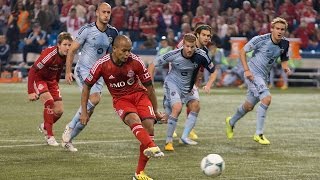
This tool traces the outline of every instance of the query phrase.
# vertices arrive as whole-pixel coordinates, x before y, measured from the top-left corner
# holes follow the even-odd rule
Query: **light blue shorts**
[[[90,69],[76,65],[75,68],[74,73],[74,77],[80,89],[80,91],[82,91],[84,82],[87,76],[89,75]],[[95,93],[99,93],[101,94],[103,88],[104,82],[104,81],[102,77],[91,87],[90,94],[90,95]]]
[[[255,75],[253,81],[248,80],[250,79],[245,78],[245,83],[246,83],[248,88],[247,95],[247,100],[253,104],[256,104],[257,102],[257,101],[261,100],[266,97],[270,95],[271,95],[268,87],[265,80],[260,76]]]
[[[183,104],[187,104],[189,101],[194,100],[200,100],[199,98],[199,94],[198,89],[194,87],[189,93],[183,93],[180,88],[177,87],[174,83],[170,82],[165,82],[164,85],[164,93],[163,106],[167,114],[171,114],[171,108],[173,105],[174,104],[179,102]]]

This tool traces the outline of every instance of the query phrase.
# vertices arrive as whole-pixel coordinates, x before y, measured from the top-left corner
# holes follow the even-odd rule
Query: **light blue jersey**
[[[83,26],[80,30],[79,29],[78,35],[75,40],[76,41],[80,44],[81,44],[79,51],[77,66],[90,70],[90,68],[94,65],[96,61],[106,54],[106,52],[111,51],[113,41],[118,34],[118,31],[113,27],[109,25],[107,29],[103,32],[98,29],[95,23],[95,22]]]
[[[164,64],[171,63],[171,69],[166,77],[165,82],[171,82],[175,84],[183,93],[189,93],[192,89],[195,82],[197,73],[201,66],[206,68],[210,73],[214,73],[214,66],[213,64],[207,55],[206,52],[198,48],[195,51],[194,55],[189,58],[185,58],[182,54],[182,48],[170,51],[167,53],[156,58],[154,63],[156,67],[163,66]]]
[[[283,39],[277,44],[276,44],[272,41],[270,32],[267,34],[253,37],[244,47],[245,52],[249,52],[253,50],[253,53],[251,58],[249,59],[248,64],[250,70],[253,74],[254,76],[256,75],[261,76],[266,82],[269,78],[269,74],[271,69],[273,65],[280,56],[281,61],[286,61],[289,59],[288,54],[289,43],[287,39]]]

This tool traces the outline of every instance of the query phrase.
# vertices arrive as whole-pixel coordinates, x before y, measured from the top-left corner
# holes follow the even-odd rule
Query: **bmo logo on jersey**
[[[132,85],[135,83],[135,79],[132,77],[133,78],[129,78],[126,82],[124,81],[122,81],[114,83],[109,83],[109,86],[113,88],[121,88],[126,86],[127,85],[131,86]]]
[[[121,88],[125,86],[127,84],[123,81],[120,82],[112,83],[109,84],[110,87],[115,88]]]

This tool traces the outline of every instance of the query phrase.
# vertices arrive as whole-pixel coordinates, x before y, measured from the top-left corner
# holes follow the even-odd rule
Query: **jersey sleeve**
[[[282,62],[284,61],[288,61],[289,59],[289,52],[288,54],[289,50],[289,41],[287,40],[281,40],[280,44],[281,42],[280,46],[283,47],[283,51],[280,56],[280,58]]]
[[[137,59],[136,68],[136,73],[140,80],[142,84],[146,84],[150,82],[150,83],[152,82],[151,78],[151,74],[150,76],[149,72],[145,66],[145,65],[141,59],[140,57],[136,56],[135,57],[136,61]]]
[[[103,62],[101,58],[100,60],[99,60],[95,63],[91,69],[89,74],[85,80],[85,82],[89,87],[90,85],[90,87],[94,85],[102,75],[103,67]]]
[[[87,26],[83,26],[79,31],[77,36],[75,40],[76,41],[80,44],[83,45],[86,40],[86,39],[88,36],[90,32],[89,33],[89,28]]]
[[[44,68],[46,66],[48,66],[57,54],[57,49],[55,45],[54,47],[50,47],[42,51],[39,57],[35,62],[33,66],[34,69],[35,67],[35,70],[40,70]]]
[[[247,42],[243,48],[245,52],[249,52],[253,50],[258,49],[261,45],[263,41],[263,38],[260,36],[257,36],[253,37],[248,43]]]
[[[215,67],[213,63],[205,51],[201,49],[197,49],[197,53],[199,56],[197,57],[201,58],[201,62],[202,66],[206,68],[210,73],[213,73],[215,69]]]
[[[170,51],[162,55],[156,57],[153,62],[156,67],[160,67],[173,61],[174,58],[172,58],[177,52],[178,54],[177,50],[173,50],[171,51]]]

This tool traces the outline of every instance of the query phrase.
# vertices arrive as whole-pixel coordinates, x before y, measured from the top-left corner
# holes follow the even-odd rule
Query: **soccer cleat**
[[[38,126],[40,127],[38,128],[40,132],[44,134],[45,138],[47,137],[47,132],[44,128],[44,123],[42,123]]]
[[[150,147],[146,148],[143,152],[144,155],[149,158],[153,157],[157,158],[165,156],[164,155],[164,154],[157,145],[156,147]]]
[[[270,143],[270,142],[263,134],[257,135],[255,134],[253,138],[254,140],[255,141],[263,145],[269,145]]]
[[[174,151],[173,143],[171,142],[167,143],[166,144],[164,149],[166,150],[164,151]]]
[[[72,130],[74,130],[68,126],[70,125],[67,124],[64,131],[62,135],[62,138],[63,142],[70,142]]]
[[[228,138],[228,139],[232,139],[233,137],[233,126],[230,125],[230,123],[231,117],[227,117],[225,121],[226,121],[226,134]]]
[[[179,141],[180,144],[192,145],[196,145],[199,144],[195,141],[188,138],[182,139],[181,137]]]
[[[177,132],[176,134],[175,130],[172,137],[174,138],[178,137]]]
[[[288,86],[286,85],[284,85],[279,88],[282,90],[287,90],[288,88]]]
[[[135,173],[135,177],[134,175],[133,180],[154,180],[148,176],[142,171],[141,170],[139,174]]]
[[[198,138],[198,136],[195,132],[193,128],[189,134],[189,138],[192,140],[197,140]]]
[[[64,142],[63,142],[61,143],[62,147],[63,147],[69,151],[73,152],[77,152],[78,151],[77,148],[75,148],[71,142],[66,142],[68,143]]]
[[[55,139],[54,136],[51,136],[46,139],[48,140],[46,140],[48,145],[53,146],[59,146],[59,145]]]

